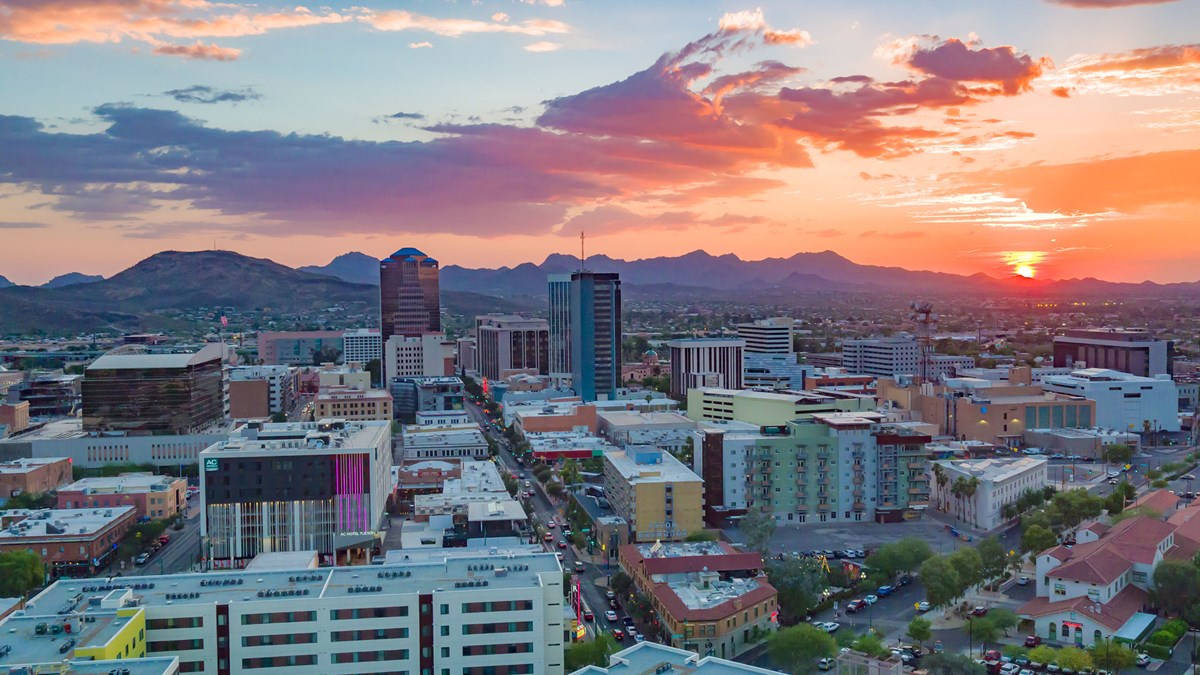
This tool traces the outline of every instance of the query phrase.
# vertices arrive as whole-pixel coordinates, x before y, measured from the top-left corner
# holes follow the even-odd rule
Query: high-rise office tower
[[[549,372],[553,379],[560,380],[570,376],[572,372],[570,331],[571,325],[571,274],[553,274],[548,276],[549,302],[549,343],[550,347],[549,364]]]
[[[621,382],[621,351],[622,341],[620,280],[618,273],[600,273],[581,271],[572,273],[570,284],[570,312],[571,316],[570,339],[573,389],[586,401],[613,399]]]
[[[392,335],[418,337],[425,333],[440,331],[439,263],[415,248],[407,247],[399,250],[380,262],[380,288],[381,344],[385,344]]]

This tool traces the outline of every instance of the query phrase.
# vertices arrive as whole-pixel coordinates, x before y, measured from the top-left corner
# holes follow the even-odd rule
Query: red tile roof
[[[1131,504],[1130,508],[1142,507],[1155,512],[1161,516],[1169,516],[1174,512],[1179,500],[1176,495],[1165,489],[1159,489],[1147,493],[1141,496]]]
[[[1099,521],[1092,521],[1082,526],[1079,529],[1090,531],[1098,535],[1102,535],[1110,530],[1112,527]]]
[[[1059,546],[1042,553],[1063,561],[1061,565],[1049,571],[1048,576],[1098,584],[1110,583],[1126,572],[1132,563],[1151,564],[1156,560],[1159,545],[1172,534],[1176,527],[1166,522],[1143,516],[1138,516],[1122,521],[1114,526],[1097,541],[1079,544],[1069,549]]]
[[[1149,604],[1149,598],[1144,590],[1130,584],[1106,603],[1101,604],[1099,613],[1095,611],[1096,603],[1085,596],[1056,601],[1043,597],[1036,597],[1022,605],[1018,611],[1019,615],[1034,618],[1061,613],[1074,612],[1102,624],[1113,631],[1119,630],[1131,617]]]
[[[1169,517],[1167,522],[1176,527],[1176,545],[1190,544],[1200,548],[1200,501],[1199,501],[1177,511]]]

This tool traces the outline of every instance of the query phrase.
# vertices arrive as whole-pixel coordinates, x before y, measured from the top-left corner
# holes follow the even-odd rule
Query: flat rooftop
[[[378,565],[331,568],[283,570],[250,570],[146,576],[82,579],[60,579],[27,603],[26,615],[55,614],[77,594],[83,594],[84,599],[106,594],[112,589],[132,588],[141,606],[182,605],[253,601],[263,598],[296,598],[317,599],[348,596],[412,595],[456,588],[455,582],[486,580],[490,588],[521,588],[540,585],[539,573],[562,572],[557,556],[548,552],[509,551],[498,549],[456,549],[431,552],[405,561],[401,550],[397,562]],[[349,589],[363,586],[380,589],[361,593]],[[492,569],[497,567],[506,569],[499,577]],[[402,571],[407,574],[394,576],[388,574]],[[268,591],[271,595],[258,596]]]
[[[744,596],[760,587],[758,580],[746,578],[733,578],[727,581],[721,580],[714,574],[686,573],[679,575],[669,575],[667,585],[687,608],[693,610],[710,609],[729,601]]]
[[[229,439],[215,443],[203,451],[201,455],[244,453],[248,454],[290,449],[301,450],[323,450],[345,448],[359,449],[376,447],[386,438],[390,438],[390,421],[349,421],[324,419],[313,422],[266,423],[238,427]]]
[[[639,553],[646,558],[664,558],[721,555],[727,555],[729,552],[727,548],[718,542],[665,542],[654,544],[634,544]]]
[[[82,491],[93,493],[140,493],[162,491],[168,490],[173,482],[182,479],[148,473],[126,473],[118,476],[104,477],[89,477],[80,479],[65,486],[58,488],[59,492]]]
[[[37,469],[59,462],[68,461],[67,457],[47,457],[45,458],[19,458],[0,463],[0,474],[24,474]]]
[[[99,440],[129,437],[121,432],[109,432],[89,433],[84,431],[81,417],[52,420],[14,435],[0,442],[25,442],[37,440],[67,440],[81,438],[95,438]],[[137,437],[149,439],[153,438],[155,442],[166,442],[170,439],[219,436],[231,433],[235,428],[232,423],[218,422],[210,428],[194,434],[190,434]]]
[[[76,537],[93,535],[115,522],[134,512],[135,506],[116,506],[114,507],[75,509],[11,509],[0,511],[0,524],[5,525],[0,531],[0,544],[12,544],[28,539],[37,539],[49,537]]]
[[[464,425],[432,426],[423,426],[409,425],[404,427],[402,439],[404,448],[424,448],[486,445],[486,441],[478,424],[472,423]]]
[[[652,426],[665,425],[694,426],[694,422],[681,413],[668,411],[641,412],[635,411],[600,411],[597,415],[613,427],[635,427],[645,425]]]
[[[88,621],[73,620],[69,634],[65,629],[56,634],[48,630],[39,635],[36,631],[39,624],[56,624],[61,626],[68,620],[59,615],[43,616],[13,614],[3,622],[4,637],[0,639],[0,643],[11,647],[10,653],[0,658],[0,666],[15,666],[25,664],[55,663],[74,656],[74,649],[101,646],[111,641],[130,620],[130,616],[119,616],[115,610],[98,610],[86,612],[92,620]],[[75,640],[73,647],[60,651],[70,639]]]
[[[129,369],[182,369],[212,361],[220,361],[223,355],[222,346],[215,343],[209,343],[195,353],[106,353],[95,360],[85,369],[89,371]]]
[[[604,453],[605,460],[623,477],[630,483],[663,482],[700,482],[701,478],[668,452],[657,450],[639,450],[632,448],[622,451],[608,451]],[[660,461],[649,463],[637,460],[640,458],[660,458]]]
[[[868,426],[874,424],[881,424],[887,416],[873,412],[833,412],[831,413],[817,413],[812,415],[812,419],[835,428]]]
[[[640,643],[611,655],[608,667],[588,666],[575,672],[580,675],[784,675],[779,671],[770,670],[710,656],[702,658],[696,653],[649,641]]]
[[[983,480],[1002,481],[1048,463],[1046,459],[1041,457],[1019,456],[1021,457],[996,457],[977,459],[953,460],[939,460],[934,462],[947,468],[972,475]]]

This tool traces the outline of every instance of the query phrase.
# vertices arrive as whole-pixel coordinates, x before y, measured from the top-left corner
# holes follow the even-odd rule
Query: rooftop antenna
[[[580,238],[580,244],[581,248],[580,259],[580,272],[584,272],[584,263],[586,258],[585,253],[584,245],[585,241],[585,233],[581,227]]]

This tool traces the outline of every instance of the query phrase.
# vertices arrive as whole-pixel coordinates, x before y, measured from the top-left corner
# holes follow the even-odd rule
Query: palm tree
[[[977,524],[977,515],[973,499],[979,484],[979,479],[973,476],[963,482],[962,495],[965,499],[970,501],[970,508],[972,517],[971,521],[973,525]]]
[[[944,492],[945,486],[949,478],[943,466],[935,463],[933,466],[933,472],[938,488],[938,509],[945,512],[945,497]]]
[[[958,514],[957,518],[964,521],[964,509],[965,507],[964,498],[967,488],[967,483],[966,479],[962,477],[958,477],[954,481],[951,487],[951,494],[955,497]]]

